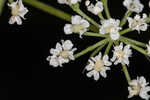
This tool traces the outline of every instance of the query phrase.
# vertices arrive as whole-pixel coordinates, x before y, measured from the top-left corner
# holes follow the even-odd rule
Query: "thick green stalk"
[[[129,45],[134,49],[143,54],[148,56],[147,52],[141,48],[129,42],[124,40],[125,39],[121,39],[119,40],[123,42],[128,45]]]
[[[3,8],[6,1],[7,0],[0,0],[0,16],[2,14]]]
[[[120,36],[120,40],[121,39],[124,41],[126,41],[136,45],[139,46],[146,48],[147,48],[146,44],[143,43],[129,38],[122,36]]]
[[[104,55],[107,55],[109,52],[113,43],[110,39],[109,42],[105,51]]]
[[[126,78],[126,79],[128,83],[129,84],[131,80],[129,73],[127,69],[126,65],[123,65],[122,63],[122,69]]]
[[[85,14],[85,13],[81,11],[78,3],[76,4],[75,4],[71,6],[73,10],[84,18],[87,19],[87,20],[98,28],[101,26],[91,18]]]
[[[30,5],[43,11],[55,16],[67,21],[71,21],[71,15],[62,11],[51,6],[43,3],[39,1],[35,0],[23,0],[24,2]]]
[[[106,43],[101,46],[96,48],[96,49],[90,56],[90,57],[94,57],[99,51],[100,53],[100,50],[108,43]]]
[[[49,5],[48,5],[36,0],[24,0],[24,2],[30,5],[43,11],[48,13],[49,14],[57,17],[63,20],[71,22],[71,15],[61,10],[55,8]],[[95,32],[98,32],[98,28],[96,28],[96,27],[92,25],[88,28],[91,30]]]
[[[121,27],[126,24],[127,20],[127,16],[128,18],[132,13],[133,12],[128,10],[125,14],[123,18],[120,23],[120,25]]]
[[[74,55],[75,59],[76,59],[81,56],[89,52],[102,45],[106,43],[106,41],[107,43],[109,39],[105,39],[103,40],[102,40],[91,46],[90,46],[82,51]]]
[[[108,19],[111,18],[108,7],[108,0],[100,0],[102,1],[104,5],[104,9],[107,17]]]
[[[132,29],[128,28],[126,29],[125,29],[121,31],[120,30],[120,35],[123,35],[127,33],[132,31]]]

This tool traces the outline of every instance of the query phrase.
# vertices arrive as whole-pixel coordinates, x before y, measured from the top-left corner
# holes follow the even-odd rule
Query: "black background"
[[[24,17],[28,18],[24,21],[23,20],[23,25],[19,26],[15,25],[9,25],[8,22],[10,16],[10,11],[6,6],[4,11],[0,19],[0,34],[1,54],[0,77],[1,89],[2,93],[0,97],[5,97],[1,100],[14,99],[34,99],[50,100],[61,99],[86,99],[87,97],[92,99],[107,100],[127,100],[128,93],[126,80],[120,66],[112,66],[110,71],[107,72],[108,77],[105,79],[101,77],[99,81],[95,81],[91,78],[87,78],[85,73],[81,73],[86,65],[90,53],[85,55],[81,57],[75,61],[68,64],[65,64],[63,68],[54,68],[48,65],[46,58],[49,54],[49,49],[55,47],[56,42],[60,42],[61,39],[68,39],[72,40],[75,45],[78,49],[79,47],[78,52],[92,44],[96,43],[100,39],[88,37],[84,37],[81,40],[78,35],[70,35],[68,36],[64,35],[63,28],[67,22],[34,8],[26,4],[29,10],[28,14]],[[138,76],[145,76],[147,79],[147,81],[150,81],[150,73],[149,66],[150,68],[150,63],[145,56],[133,50],[133,54],[130,60],[129,72],[132,78],[136,78]],[[110,0],[109,5],[112,18],[121,19],[126,10],[126,8],[122,6],[122,0]],[[139,35],[136,31],[129,33],[125,36],[144,42],[147,44],[150,36],[150,32],[149,28],[147,32],[143,32]],[[54,6],[74,15],[77,13],[71,11],[69,7],[64,5],[60,5],[54,0],[40,0],[46,3]],[[148,0],[141,0],[145,6],[144,11],[147,15],[150,10],[148,7]],[[134,100],[142,100],[137,97],[131,99]],[[92,17],[99,21],[97,17],[91,16]],[[81,8],[85,11],[86,12],[85,8]]]

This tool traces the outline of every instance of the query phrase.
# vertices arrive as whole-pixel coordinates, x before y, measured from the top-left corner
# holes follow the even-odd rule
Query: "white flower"
[[[28,11],[29,10],[25,7],[24,6],[22,2],[22,0],[17,0],[17,1],[7,5],[10,7],[11,7],[11,13],[12,15],[9,21],[9,24],[14,24],[15,22],[19,25],[23,24],[22,23],[22,22],[21,18],[25,19],[24,16]]]
[[[56,0],[59,2],[57,3],[70,5],[75,4],[79,2],[81,2],[81,0]]]
[[[147,46],[148,54],[149,56],[150,54],[150,40],[148,45],[145,46]]]
[[[123,4],[126,8],[127,7],[128,10],[138,13],[142,12],[142,11],[144,7],[143,3],[142,5],[140,1],[141,0],[124,0]]]
[[[119,39],[120,36],[119,31],[120,30],[123,28],[119,27],[120,21],[121,20],[117,20],[110,18],[110,19],[102,21],[101,20],[101,24],[102,24],[100,29],[99,32],[101,34],[111,33],[110,34],[110,36],[112,40],[116,40]]]
[[[150,8],[150,0],[148,4],[149,6]]]
[[[55,49],[53,48],[50,49],[50,54],[52,54],[52,56],[48,56],[47,59],[48,62],[49,60],[49,64],[55,67],[62,66],[62,64],[67,63],[71,60],[74,60],[74,58],[73,54],[76,49],[77,48],[72,48],[73,46],[72,42],[69,40],[63,41],[62,39],[62,45],[59,43],[56,44],[56,48]]]
[[[136,15],[134,18],[128,17],[127,19],[129,23],[129,28],[131,28],[133,30],[137,30],[139,34],[141,29],[141,31],[146,31],[148,27],[148,24],[146,23],[147,15],[145,14],[144,13],[142,18],[141,19],[140,15]]]
[[[103,11],[103,3],[99,1],[97,1],[97,3],[95,5],[94,4],[90,4],[90,2],[89,1],[86,1],[86,6],[87,6],[89,12],[90,11],[92,13],[96,15],[98,15],[98,13],[102,12]],[[89,4],[90,4],[90,5]]]
[[[148,84],[143,76],[140,77],[137,77],[137,80],[132,80],[129,84],[130,86],[128,88],[129,94],[128,98],[130,98],[136,95],[139,95],[142,99],[149,100],[150,96],[150,95],[149,95],[146,93],[150,91],[150,86],[147,86],[149,83]]]
[[[72,24],[67,24],[64,26],[64,30],[65,34],[69,35],[68,34],[76,33],[80,33],[80,38],[82,34],[87,31],[87,29],[90,25],[88,21],[84,19],[77,15],[73,16],[72,17]]]
[[[87,74],[88,77],[90,77],[94,76],[94,80],[98,80],[100,76],[98,75],[101,74],[101,77],[102,75],[105,79],[107,76],[106,71],[111,69],[110,68],[105,66],[110,66],[113,64],[107,60],[109,59],[108,55],[103,56],[103,59],[101,53],[98,53],[100,54],[95,57],[93,57],[87,61],[90,63],[86,66],[86,70],[89,71]]]
[[[119,43],[121,44],[118,46],[116,46],[114,47],[113,56],[111,60],[111,62],[112,60],[116,66],[118,63],[122,63],[124,66],[125,64],[129,65],[129,59],[127,59],[131,56],[132,52],[130,48],[130,45],[126,45],[123,49],[123,43]],[[114,61],[115,61],[116,62],[114,62]]]

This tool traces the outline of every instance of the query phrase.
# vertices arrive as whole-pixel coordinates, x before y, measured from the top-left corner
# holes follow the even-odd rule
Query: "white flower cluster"
[[[100,77],[101,76],[105,78],[107,77],[107,75],[106,71],[110,70],[111,68],[109,67],[113,64],[116,65],[120,63],[120,64],[129,66],[129,58],[132,54],[132,50],[130,49],[130,45],[125,45],[124,47],[122,41],[119,45],[115,46],[114,45],[113,55],[111,59],[109,61],[109,56],[107,55],[103,55],[103,57],[101,52],[97,55],[93,57],[91,57],[88,61],[88,63],[85,68],[87,71],[87,77],[92,77],[95,79],[94,80],[98,81]],[[71,60],[75,59],[73,54],[76,49],[77,48],[72,48],[73,46],[72,42],[69,40],[65,40],[67,41],[62,41],[62,45],[59,43],[56,44],[56,49],[51,48],[50,53],[53,55],[47,57],[47,61],[49,61],[49,64],[55,67],[62,66],[62,64],[67,63]],[[148,25],[146,22],[147,18],[148,18],[146,14],[144,13],[142,17],[141,17],[139,13],[143,10],[144,6],[145,5],[141,4],[140,0],[123,0],[123,4],[127,9],[128,11],[138,13],[133,17],[135,18],[130,17],[126,17],[129,24],[129,28],[133,30],[137,30],[140,34],[140,31],[145,31],[148,29]],[[118,40],[120,37],[120,32],[122,29],[121,25],[120,20],[111,18],[109,18],[101,21],[101,25],[99,25],[99,34],[109,34],[112,41]],[[128,88],[129,94],[128,98],[130,98],[136,95],[138,95],[143,99],[149,100],[150,96],[148,93],[150,90],[150,86],[146,86],[148,85],[144,77],[137,77],[137,79],[132,80],[129,82],[129,86]],[[83,19],[87,17],[81,18],[81,16],[77,15],[71,17],[71,24],[65,24],[64,29],[65,34],[67,35],[75,33],[80,33],[80,39],[85,32],[87,32],[90,25],[88,21],[89,21],[91,21],[87,18],[88,20]],[[103,5],[104,6],[102,2],[97,0],[95,4],[92,3],[88,0],[86,0],[85,4],[87,8],[87,10],[95,15],[99,15],[104,9]],[[65,4],[70,5],[70,6],[79,2],[81,2],[81,0],[56,0],[61,4]],[[147,52],[150,56],[150,41],[149,40],[149,44],[145,45],[147,46]]]
[[[127,59],[131,56],[132,52],[129,45],[126,45],[123,50],[123,43],[119,43],[121,44],[118,46],[116,46],[114,47],[113,56],[111,59],[112,62],[108,61],[109,58],[108,55],[104,55],[103,58],[101,52],[96,56],[94,57],[90,57],[92,58],[88,60],[89,64],[86,66],[86,70],[89,71],[91,71],[87,73],[87,76],[90,77],[94,76],[94,80],[98,80],[99,78],[99,74],[101,74],[105,79],[107,75],[106,76],[106,71],[111,69],[109,68],[111,67],[107,67],[107,66],[111,66],[113,61],[115,66],[116,65],[119,63],[124,64],[125,66],[125,64],[129,65],[129,59]]]
[[[146,31],[148,26],[147,22],[146,24],[147,15],[145,14],[144,13],[142,18],[141,19],[140,15],[136,15],[134,18],[128,17],[127,19],[129,23],[129,28],[133,29],[131,30],[137,30],[140,34],[140,29],[142,31]]]
[[[80,33],[80,37],[81,37],[83,33],[87,31],[87,29],[90,25],[88,21],[84,19],[77,15],[73,16],[72,16],[71,20],[72,19],[71,23],[72,21],[72,24],[67,24],[64,26],[64,30],[65,34],[69,35],[68,34],[76,33]]]
[[[109,59],[108,55],[105,55],[102,57],[101,51],[97,56],[94,57],[90,57],[92,58],[88,60],[89,64],[86,66],[86,70],[89,71],[87,74],[88,77],[90,77],[94,76],[94,80],[98,80],[100,76],[99,74],[101,74],[105,79],[107,76],[106,71],[111,69],[109,68],[111,67],[107,67],[107,66],[111,66],[113,64],[109,61],[107,60]]]
[[[144,7],[143,3],[142,5],[140,1],[141,0],[124,0],[123,4],[126,8],[127,7],[128,10],[138,13],[142,12],[142,11]]]
[[[150,90],[150,86],[147,86],[149,83],[148,84],[143,76],[139,77],[138,76],[136,80],[132,80],[129,84],[130,86],[128,88],[129,94],[128,98],[130,98],[136,95],[139,95],[142,99],[149,100],[150,99],[150,95],[148,95],[148,93]]]
[[[8,2],[8,6],[11,7],[11,13],[12,15],[9,21],[9,24],[14,24],[15,22],[19,25],[23,24],[22,23],[22,22],[21,18],[25,19],[24,16],[28,11],[29,10],[25,7],[24,6],[22,2],[22,0],[17,0],[16,2],[12,2],[10,5]]]
[[[79,2],[81,2],[81,0],[56,0],[59,2],[57,3],[69,5],[75,4]]]
[[[56,44],[56,48],[55,49],[51,48],[53,49],[50,49],[50,54],[52,54],[52,56],[48,56],[47,59],[48,62],[49,60],[49,64],[55,67],[61,66],[62,68],[62,64],[67,63],[71,60],[74,60],[74,56],[73,55],[74,51],[78,50],[75,48],[73,48],[73,45],[71,41],[69,40],[65,40],[67,41],[62,40],[61,43],[62,41],[62,45],[59,43]]]
[[[126,64],[129,65],[129,59],[127,59],[131,56],[132,52],[130,48],[130,45],[126,45],[123,49],[123,43],[119,43],[121,44],[118,46],[116,46],[114,47],[113,56],[111,60],[111,62],[112,60],[116,66],[119,62],[120,63],[124,65]],[[116,62],[114,62],[114,61],[115,61]]]
[[[103,3],[99,1],[96,1],[98,2],[94,5],[95,4],[90,4],[90,1],[88,0],[86,1],[86,5],[88,9],[88,11],[89,11],[94,14],[97,15],[102,12],[104,8],[103,7]]]
[[[101,24],[102,24],[100,28],[99,33],[102,34],[110,33],[110,36],[112,40],[116,40],[119,39],[120,35],[119,30],[123,29],[122,28],[118,26],[120,25],[120,20],[116,20],[111,18],[111,19],[106,20],[102,21],[101,20]]]

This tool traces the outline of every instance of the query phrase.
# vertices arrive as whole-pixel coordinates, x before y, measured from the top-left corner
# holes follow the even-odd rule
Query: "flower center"
[[[134,20],[132,24],[131,23],[131,27],[133,27],[133,28],[137,26],[138,25],[140,25],[144,22],[141,20]]]
[[[132,3],[128,6],[132,9],[136,8],[135,7],[134,3]]]
[[[60,54],[60,56],[64,58],[68,58],[69,54],[68,51],[62,51]]]
[[[18,12],[19,6],[17,4],[16,7],[12,8],[12,11],[11,12],[13,16],[17,16],[19,12],[19,10]]]
[[[109,26],[105,28],[106,33],[111,33],[115,30],[114,26]]]
[[[73,25],[73,32],[77,33],[78,32],[81,30],[84,30],[84,26],[81,24],[77,25]]]
[[[136,95],[138,95],[140,93],[141,87],[139,83],[138,83],[137,87],[136,85],[132,85],[131,88],[136,91]]]
[[[101,68],[104,67],[104,61],[102,60],[97,60],[94,67],[94,70],[98,72],[101,71]]]
[[[125,54],[122,50],[118,50],[117,53],[118,54],[117,58],[120,59],[118,58],[123,58]]]

